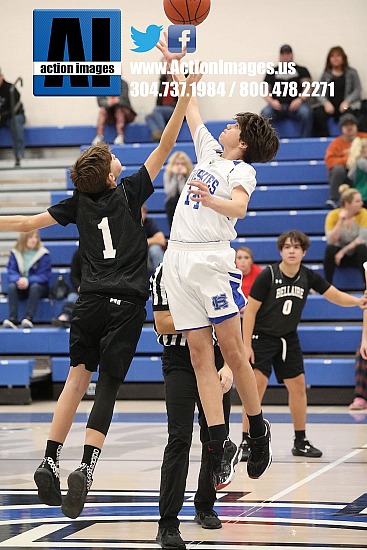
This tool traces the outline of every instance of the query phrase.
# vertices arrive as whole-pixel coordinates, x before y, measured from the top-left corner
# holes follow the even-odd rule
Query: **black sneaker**
[[[156,541],[163,549],[182,550],[186,550],[186,546],[180,535],[179,529],[175,527],[159,527],[158,532],[156,537]]]
[[[299,456],[311,458],[320,458],[322,455],[322,451],[316,448],[311,444],[309,440],[305,439],[299,441],[294,440],[294,447],[292,448],[292,452],[293,456]]]
[[[209,456],[213,466],[213,484],[215,489],[219,490],[225,487],[233,480],[235,472],[234,467],[238,462],[240,458],[237,447],[228,437],[221,446],[220,441],[209,441],[206,445]]]
[[[255,438],[253,438],[249,435],[248,439],[250,447],[250,454],[247,463],[247,472],[249,477],[253,479],[257,479],[263,475],[270,465],[272,461],[271,439],[270,428],[270,423],[264,418],[265,429],[266,429],[265,435]]]
[[[73,519],[77,518],[81,513],[84,507],[87,494],[91,486],[93,480],[90,474],[88,465],[84,463],[76,470],[69,475],[68,480],[68,491],[62,502],[62,511],[64,515]]]
[[[217,529],[222,528],[222,524],[220,518],[219,520],[217,513],[213,510],[208,511],[196,511],[196,514],[194,520],[205,529]]]
[[[53,459],[49,457],[45,457],[40,465],[34,473],[34,480],[38,489],[38,495],[41,502],[49,506],[60,506],[62,502],[62,498],[60,488],[60,481],[58,468],[57,468]]]
[[[242,453],[241,457],[241,461],[246,462],[247,462],[250,455],[250,446],[249,442],[247,438],[244,438],[239,447]]]

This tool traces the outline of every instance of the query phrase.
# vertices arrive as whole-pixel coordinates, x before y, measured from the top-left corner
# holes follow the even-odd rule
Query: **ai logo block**
[[[100,95],[117,96],[121,94],[121,10],[49,10],[33,10],[33,93],[37,96],[96,96]]]

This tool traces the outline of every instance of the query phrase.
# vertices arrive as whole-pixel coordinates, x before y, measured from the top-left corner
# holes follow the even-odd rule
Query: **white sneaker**
[[[92,145],[96,145],[102,142],[104,138],[104,136],[102,135],[96,135],[92,142]]]
[[[17,329],[17,327],[11,320],[7,319],[5,319],[2,324],[3,328],[6,328]]]
[[[117,136],[114,141],[114,143],[115,145],[119,145],[124,144],[124,137],[121,133],[121,135],[117,135]]]
[[[24,328],[33,328],[34,326],[31,320],[24,318],[21,322],[21,327]]]

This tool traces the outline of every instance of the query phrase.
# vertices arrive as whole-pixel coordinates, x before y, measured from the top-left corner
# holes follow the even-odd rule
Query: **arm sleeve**
[[[256,173],[253,167],[248,164],[243,162],[239,162],[229,174],[228,177],[228,181],[231,191],[236,187],[241,186],[245,189],[246,193],[251,197],[251,195],[255,189],[256,185]]]
[[[8,282],[11,283],[15,283],[21,276],[21,274],[19,270],[18,264],[14,255],[12,251],[10,254],[9,259],[7,265],[7,270]]]
[[[65,226],[71,223],[76,223],[77,213],[78,196],[78,192],[75,190],[73,196],[64,200],[59,202],[59,203],[48,208],[49,213],[60,225]]]
[[[214,139],[214,138],[211,134],[207,129],[204,124],[200,124],[196,129],[194,137],[194,143],[197,160],[197,162],[202,161],[205,157],[210,156],[214,154],[222,152],[222,148],[218,141]]]
[[[270,290],[272,283],[272,274],[270,266],[268,266],[258,275],[253,284],[250,291],[250,296],[256,300],[260,302],[264,302]]]
[[[350,104],[361,99],[361,84],[359,76],[356,70],[354,69],[349,69],[352,83],[352,91],[346,96],[344,100],[348,102]]]
[[[330,288],[331,284],[323,278],[320,274],[315,271],[308,269],[310,280],[310,288],[314,289],[317,292],[322,295],[323,294]]]

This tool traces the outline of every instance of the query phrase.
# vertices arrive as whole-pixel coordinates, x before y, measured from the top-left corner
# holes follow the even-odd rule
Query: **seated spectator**
[[[242,271],[242,291],[246,298],[248,298],[252,285],[258,274],[262,271],[262,267],[254,263],[253,253],[251,249],[245,246],[241,246],[236,251],[236,258],[235,256],[236,267]],[[241,461],[247,461],[250,453],[250,451],[247,416],[244,406],[242,409],[242,425],[243,423],[242,440],[240,446],[242,453]]]
[[[361,194],[356,190],[345,184],[340,187],[341,197],[341,207],[329,212],[326,218],[325,225],[325,230],[327,243],[324,260],[324,270],[325,278],[328,282],[332,283],[334,272],[336,266],[355,266],[359,268],[364,280],[364,271],[363,264],[367,259],[367,211],[363,206]]]
[[[151,138],[153,142],[159,142],[164,129],[173,112],[178,99],[178,97],[174,97],[171,93],[172,90],[169,84],[172,80],[172,76],[168,75],[162,74],[159,81],[159,92],[157,97],[156,106],[153,111],[153,112],[146,116],[145,121],[151,133]]]
[[[367,205],[367,138],[361,138],[357,137],[353,140],[348,159],[346,165],[348,169],[348,178],[352,183],[354,188],[358,190],[361,194],[365,208]]]
[[[7,267],[7,272],[9,284],[8,289],[9,319],[5,319],[3,323],[3,328],[9,328],[16,329],[18,322],[18,301],[28,299],[25,316],[21,322],[21,328],[33,328],[33,318],[35,314],[39,300],[48,296],[49,292],[49,285],[51,274],[51,261],[49,252],[42,244],[38,230],[25,233],[21,233],[15,246],[11,251]]]
[[[363,319],[362,340],[361,345],[356,354],[355,369],[355,381],[354,398],[353,402],[349,405],[349,409],[353,411],[356,410],[367,410],[367,310],[363,312]],[[367,265],[364,265],[366,286],[367,289]]]
[[[357,137],[367,138],[367,133],[358,132],[357,120],[354,115],[348,113],[340,118],[340,125],[342,134],[334,139],[329,145],[326,151],[325,160],[326,166],[329,172],[328,176],[330,189],[329,190],[329,199],[325,202],[325,206],[329,208],[337,208],[339,200],[339,187],[347,180],[347,162],[350,154],[352,141]]]
[[[117,133],[114,143],[116,145],[124,144],[124,130],[125,124],[133,122],[136,116],[136,113],[130,104],[128,84],[121,78],[121,93],[119,97],[113,96],[100,96],[96,98],[100,109],[97,122],[97,134],[92,143],[94,146],[104,140],[104,129],[106,124],[115,124]]]
[[[311,82],[311,77],[309,72],[306,67],[294,64],[295,73],[290,73],[284,74],[284,69],[277,65],[273,74],[267,74],[264,81],[268,83],[268,95],[264,98],[268,105],[263,109],[261,114],[266,118],[270,118],[274,121],[289,118],[298,120],[301,124],[301,137],[307,137],[311,136],[312,128],[312,113],[307,97],[300,96],[303,90],[302,83],[306,81]],[[285,63],[293,62],[293,52],[291,46],[286,44],[281,47],[280,52],[279,61],[284,64]],[[296,90],[287,85],[295,83]]]
[[[144,204],[141,209],[143,224],[144,229],[146,234],[148,247],[148,271],[154,271],[163,260],[164,251],[166,247],[166,239],[164,233],[160,231],[155,221],[151,218],[147,216],[147,206]]]
[[[334,83],[333,91],[328,85],[325,96],[318,98],[319,106],[315,108],[313,113],[314,121],[313,135],[317,137],[329,136],[328,124],[328,119],[332,117],[338,123],[340,116],[348,112],[352,114],[361,107],[361,83],[357,71],[349,66],[347,56],[344,51],[339,45],[330,49],[327,56],[326,65],[323,73],[320,78],[320,82]]]
[[[20,99],[20,95],[17,89],[14,87],[14,116],[12,119],[11,102],[11,89],[13,85],[5,80],[0,67],[0,126],[6,126],[10,128],[13,142],[13,146],[15,158],[15,167],[20,166],[20,162],[24,155],[24,128],[25,120],[24,109]]]
[[[71,323],[71,318],[74,306],[79,296],[79,292],[81,280],[81,256],[78,248],[74,253],[72,258],[70,276],[72,288],[67,297],[61,313],[58,317],[52,319],[51,324],[54,326],[65,328],[69,328]]]
[[[170,227],[171,227],[174,213],[179,197],[188,177],[191,173],[193,169],[193,165],[190,159],[186,153],[182,151],[177,151],[172,154],[167,163],[163,178],[164,186],[164,190],[166,194],[165,205],[167,215]]]

